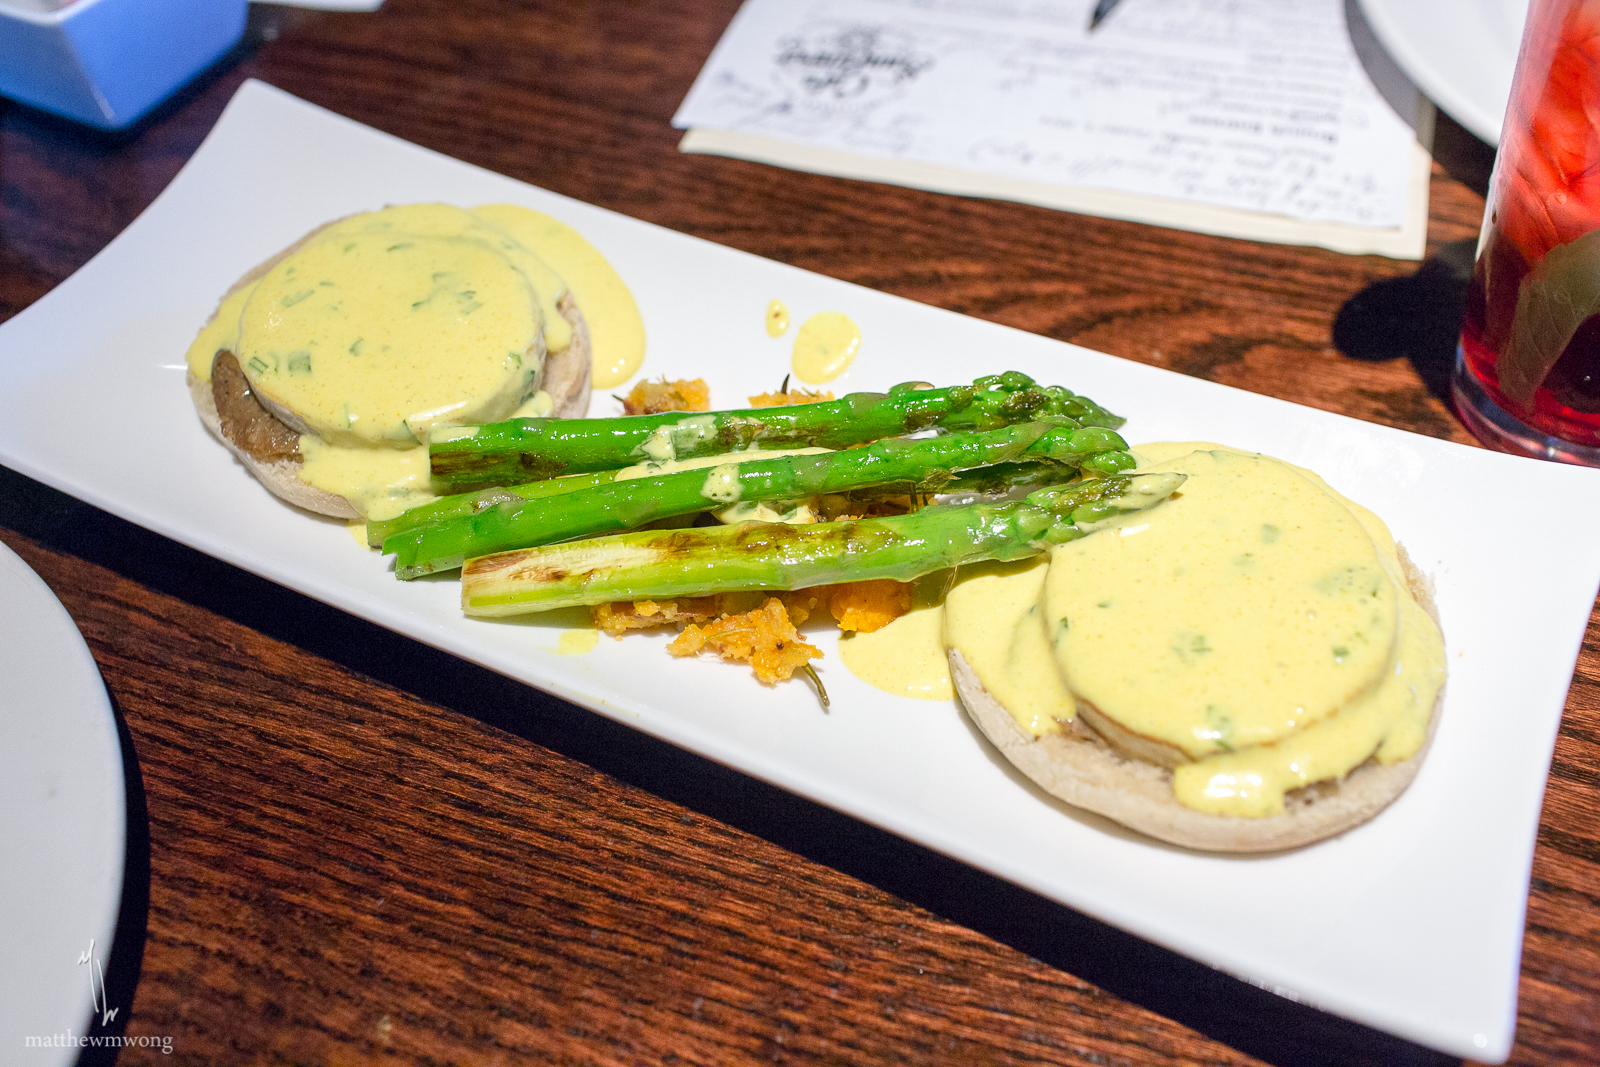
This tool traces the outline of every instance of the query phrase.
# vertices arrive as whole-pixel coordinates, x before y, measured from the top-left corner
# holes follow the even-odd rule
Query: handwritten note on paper
[[[1374,89],[1351,45],[1342,0],[1125,0],[1092,36],[1085,31],[1090,0],[746,0],[673,121],[679,127],[711,128],[845,153],[980,172],[1028,182],[1092,188],[1359,227],[1398,228],[1415,213],[1417,97],[1398,103],[1404,118]]]

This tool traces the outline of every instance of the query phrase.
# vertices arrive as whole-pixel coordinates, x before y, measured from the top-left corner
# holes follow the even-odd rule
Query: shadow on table
[[[1362,361],[1386,361],[1403,357],[1410,359],[1431,394],[1449,402],[1451,372],[1471,274],[1476,241],[1468,240],[1445,245],[1412,276],[1379,280],[1349,299],[1339,312],[1333,327],[1334,346],[1345,355]],[[1486,198],[1496,151],[1441,110],[1435,112],[1430,149],[1433,157],[1448,174],[1480,196]],[[1418,92],[1402,69],[1383,49],[1356,0],[1344,0],[1345,17],[1355,51],[1374,86],[1399,114],[1406,114]]]
[[[1332,327],[1332,342],[1343,355],[1363,361],[1382,362],[1404,357],[1410,360],[1430,393],[1449,403],[1450,382],[1471,274],[1476,241],[1468,240],[1443,245],[1436,255],[1424,261],[1414,275],[1379,280],[1354,295],[1340,308]]]
[[[1436,115],[1432,151],[1433,157],[1450,176],[1465,185],[1479,196],[1486,198],[1496,153],[1495,147],[1484,142],[1441,110]]]
[[[1330,1067],[1349,1064],[1444,1065],[1459,1061],[1296,1003],[1217,971],[917,845],[368,623],[152,534],[0,467],[0,525],[390,685],[576,760],[596,770],[869,884],[1277,1067]],[[127,920],[138,922],[140,955],[148,902],[149,838],[131,847],[127,884],[144,895],[123,906]],[[123,975],[127,991],[120,1002],[131,1005],[138,958]],[[130,826],[146,827],[141,789],[137,816],[130,802]],[[138,781],[136,759],[124,738],[131,783]],[[119,931],[118,948],[136,945]]]

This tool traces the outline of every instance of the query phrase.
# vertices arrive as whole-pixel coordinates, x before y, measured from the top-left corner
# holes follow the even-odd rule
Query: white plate
[[[1362,12],[1387,51],[1435,103],[1475,135],[1492,145],[1498,144],[1501,125],[1509,96],[1512,77],[1529,0],[1359,0]]]
[[[1512,1035],[1523,912],[1540,801],[1556,728],[1600,575],[1600,472],[1527,461],[1439,442],[1172,374],[825,278],[615,215],[412,146],[252,82],[243,86],[204,145],[148,210],[81,271],[0,328],[0,461],[126,518],[329,603],[913,839],[1234,974],[1384,1030],[1480,1060],[1505,1056]],[[1162,847],[1065,810],[1017,783],[951,705],[892,698],[854,679],[824,643],[833,711],[823,715],[806,685],[762,689],[746,670],[663,655],[660,637],[605,640],[588,656],[560,656],[555,626],[464,619],[455,582],[395,582],[384,559],[358,550],[345,529],[279,505],[202,431],[184,388],[183,352],[221,293],[248,268],[322,221],[389,203],[436,200],[468,205],[509,199],[559,216],[589,237],[634,287],[651,336],[645,374],[707,377],[721,403],[772,388],[788,367],[788,345],[762,329],[768,301],[783,298],[797,321],[820,309],[843,309],[862,326],[863,353],[836,388],[881,388],[910,376],[953,382],[1009,367],[1081,390],[1128,416],[1129,439],[1214,439],[1271,453],[1319,471],[1338,489],[1381,513],[1437,583],[1452,671],[1441,730],[1415,785],[1382,817],[1338,839],[1285,855],[1232,860]],[[1521,512],[1478,501],[1515,483]],[[1538,548],[1530,550],[1527,509],[1538,506]]]
[[[105,1012],[103,979],[120,902],[125,850],[125,795],[121,753],[114,717],[94,660],[69,615],[46,586],[12,551],[0,544],[0,858],[0,911],[8,926],[4,966],[0,970],[0,1042],[8,1062],[31,1065],[71,1064],[79,1052],[63,1038],[85,1034],[91,1015]],[[0,379],[15,369],[14,359],[1,357]]]

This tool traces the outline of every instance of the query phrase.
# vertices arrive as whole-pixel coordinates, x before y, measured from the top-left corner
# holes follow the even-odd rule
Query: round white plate
[[[1497,144],[1529,0],[1358,0],[1363,14],[1384,47],[1424,93],[1464,127],[1490,144]]]
[[[105,1003],[103,979],[120,902],[125,853],[125,791],[121,751],[110,703],[93,658],[71,618],[42,580],[0,543],[0,858],[0,910],[7,928],[5,955],[0,967],[0,1045],[6,1062],[31,1066],[73,1063],[91,1019],[117,1008],[124,1017],[130,1006]]]

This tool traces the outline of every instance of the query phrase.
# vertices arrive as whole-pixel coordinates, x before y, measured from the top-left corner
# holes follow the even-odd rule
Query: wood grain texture
[[[980,873],[290,593],[0,470],[0,535],[50,582],[88,638],[137,756],[136,947],[126,987],[128,1034],[172,1037],[172,1055],[129,1049],[122,1063],[293,1064],[1007,1063],[1089,1065],[1440,1063],[1440,1057],[1273,997]],[[1142,362],[1442,438],[1471,440],[1428,385],[1422,358],[1352,361],[1330,339],[1341,306],[1378,283],[1404,284],[1414,265],[1230,240],[677,153],[670,118],[737,5],[389,0],[376,15],[336,15],[258,6],[246,45],[135,131],[108,137],[0,103],[0,318],[17,313],[89,259],[137,215],[183,165],[243,78],[255,77],[407,140],[610,209],[804,268]],[[1600,772],[1600,633],[1591,622],[1557,747],[1535,861],[1515,1064],[1600,1064]],[[1433,173],[1430,251],[1475,237],[1482,210],[1481,175],[1470,161]]]

